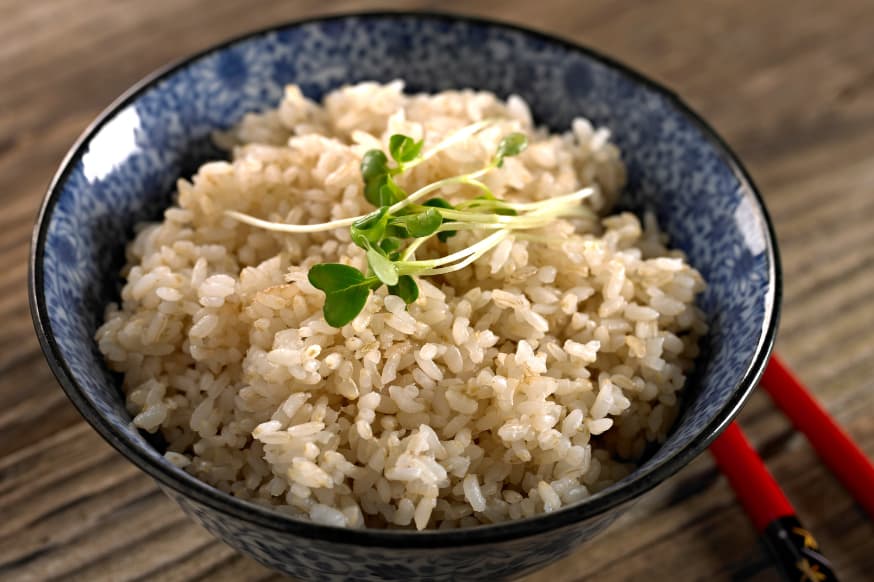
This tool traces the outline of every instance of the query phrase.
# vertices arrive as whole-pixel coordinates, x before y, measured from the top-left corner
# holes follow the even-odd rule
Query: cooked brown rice
[[[308,267],[321,262],[341,262],[364,269],[364,252],[350,242],[348,229],[314,234],[280,234],[247,226],[223,215],[226,208],[287,223],[315,223],[369,212],[358,168],[362,154],[373,147],[384,149],[393,132],[426,138],[425,149],[452,131],[479,119],[494,118],[501,121],[399,178],[408,189],[482,167],[503,135],[516,130],[528,134],[529,148],[484,179],[497,195],[512,200],[539,200],[594,185],[599,193],[586,202],[603,214],[624,185],[624,168],[607,132],[580,118],[561,136],[534,127],[527,105],[517,96],[504,102],[487,92],[450,91],[434,95],[406,95],[396,81],[386,85],[364,83],[334,91],[319,106],[290,85],[278,110],[250,116],[219,141],[233,148],[232,161],[205,163],[191,181],[178,181],[178,198],[160,223],[144,224],[128,247],[121,306],[110,304],[96,338],[111,368],[123,372],[127,406],[138,428],[163,434],[169,446],[166,459],[221,490],[320,523],[350,527],[454,528],[524,518],[580,501],[626,475],[649,443],[662,441],[677,414],[678,397],[706,326],[693,300],[705,283],[679,252],[667,250],[653,220],[622,214],[606,217],[590,234],[582,222],[557,221],[539,241],[507,239],[470,267],[440,278],[419,278],[421,297],[409,306],[380,288],[353,322],[338,330],[326,324],[321,311],[324,295],[307,282]],[[444,244],[436,242],[423,252],[435,256],[459,250],[483,235],[464,230]],[[451,200],[471,194],[459,186],[440,193]]]

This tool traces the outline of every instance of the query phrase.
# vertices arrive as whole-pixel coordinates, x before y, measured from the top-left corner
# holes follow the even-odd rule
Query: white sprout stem
[[[588,217],[595,217],[594,212],[590,209],[581,205],[572,205],[562,204],[557,208],[553,205],[543,207],[539,209],[531,211],[521,216],[528,217],[536,217],[551,216],[558,217],[565,216]]]
[[[480,131],[496,123],[496,120],[490,119],[486,119],[471,124],[460,129],[446,137],[433,147],[427,151],[419,158],[402,166],[404,170],[410,169],[428,160],[443,151],[471,137]]]
[[[583,207],[575,208],[563,208],[558,211],[544,212],[533,212],[522,216],[528,221],[542,219],[546,219],[550,221],[561,219],[580,218],[595,219],[596,215],[590,209]]]
[[[505,224],[501,223],[490,223],[486,224],[471,222],[448,222],[441,225],[436,232],[440,232],[466,230],[499,230],[503,229],[510,230],[531,230],[547,226],[554,221],[554,217],[542,218],[536,221],[529,221],[522,223]]]
[[[507,229],[502,229],[468,248],[466,252],[476,248],[475,252],[471,253],[459,262],[445,266],[431,268],[424,270],[412,270],[408,273],[402,266],[399,270],[403,274],[413,274],[420,276],[434,276],[448,273],[463,269],[480,258],[487,252],[495,247],[512,233]],[[514,238],[560,247],[566,240],[554,237],[534,235],[529,233],[513,233]],[[415,264],[429,263],[433,261],[407,262],[404,266]],[[427,237],[416,241],[424,242]],[[445,262],[440,260],[432,262]]]
[[[468,200],[459,204],[458,208],[476,208],[481,206],[487,208],[491,207],[512,209],[521,212],[527,212],[532,215],[557,206],[562,207],[566,206],[570,207],[575,202],[580,201],[591,196],[596,190],[591,187],[585,187],[575,192],[534,202],[524,203],[517,203],[505,201],[479,200],[478,199]]]
[[[500,230],[487,237],[475,245],[469,248],[479,247],[483,243],[489,242],[476,250],[476,252],[470,255],[465,259],[455,264],[439,268],[433,268],[417,273],[421,276],[434,276],[448,273],[463,269],[481,257],[487,252],[499,244],[510,234],[510,230]]]
[[[538,228],[534,225],[527,227],[510,227],[500,224],[483,224],[459,222],[445,222],[433,233],[429,236],[417,238],[406,247],[399,260],[406,263],[415,253],[420,247],[438,233],[443,232],[463,230],[495,230],[513,228]],[[552,220],[543,220],[538,226],[546,226]]]
[[[552,223],[555,217],[538,217],[539,220],[516,224],[487,223],[489,224],[470,222],[446,222],[440,225],[434,234],[424,237],[416,238],[404,251],[400,258],[400,262],[407,262],[421,246],[440,232],[444,232],[466,230],[506,230],[510,231],[525,230],[532,230],[545,227]]]
[[[225,210],[224,214],[238,221],[270,231],[290,233],[308,233],[319,232],[352,226],[356,222],[374,214],[377,210],[363,215],[311,225],[289,224],[263,220],[247,214],[232,210]],[[410,204],[447,185],[456,184],[480,183],[477,179],[494,169],[495,165],[491,164],[473,173],[444,179],[421,188],[402,200],[389,207],[388,213],[393,214]]]
[[[406,198],[389,207],[388,213],[393,214],[410,204],[419,200],[434,191],[452,184],[468,184],[474,181],[496,168],[494,164],[489,165],[473,173],[447,178],[427,185],[412,193]]]
[[[562,195],[535,202],[527,203],[506,203],[506,206],[515,210],[520,211],[538,210],[545,207],[549,207],[555,205],[563,205],[582,200],[591,196],[595,193],[595,189],[591,187],[585,187],[573,193]]]
[[[481,190],[489,195],[494,196],[493,191],[484,183],[479,180],[470,178],[469,177],[466,179],[460,180],[459,183],[473,186]]]
[[[296,233],[308,233],[319,232],[347,227],[373,213],[311,225],[288,224],[264,220],[247,214],[232,210],[226,210],[224,214],[240,222],[275,232]],[[491,163],[479,171],[442,180],[420,189],[401,201],[390,207],[389,211],[393,213],[411,203],[442,187],[456,183],[472,185],[491,194],[491,190],[484,184],[477,179],[493,169],[495,164]],[[464,127],[447,137],[416,160],[404,165],[405,171],[431,158],[440,152],[468,138],[496,122],[495,120],[483,120]]]
[[[492,234],[472,245],[454,253],[437,259],[422,261],[412,261],[404,262],[400,267],[401,271],[406,267],[431,268],[449,264],[480,252],[484,248],[487,250],[502,240],[510,232],[507,230],[502,230]]]
[[[494,228],[487,225],[504,225],[509,228],[535,228],[541,224],[543,218],[554,218],[562,216],[591,216],[592,212],[584,207],[571,205],[572,203],[586,198],[595,191],[591,188],[585,188],[573,193],[532,203],[505,203],[501,206],[529,212],[522,216],[510,216],[445,209],[438,209],[445,218],[466,222],[477,222],[484,228]],[[274,222],[261,219],[234,210],[226,210],[225,215],[244,223],[271,231],[290,233],[308,233],[319,232],[352,226],[356,222],[369,216],[376,211],[363,215],[330,221],[325,223],[305,225]],[[475,174],[483,175],[494,168],[487,167],[475,173],[445,179],[422,188],[389,208],[389,212],[393,213],[407,205],[446,185],[457,183],[475,185],[489,191],[487,187],[476,179]]]
[[[423,237],[417,238],[406,247],[400,258],[401,263],[409,259],[414,256],[414,254],[418,248],[424,244],[431,236]],[[438,227],[438,231],[440,230]]]
[[[436,232],[442,232],[464,230],[492,230],[509,229],[514,227],[506,225],[494,223],[490,224],[482,224],[462,222],[444,222],[438,228]],[[544,221],[544,225],[548,222]]]
[[[451,219],[464,222],[474,222],[486,224],[491,223],[510,224],[524,217],[493,214],[487,213],[478,213],[466,211],[460,211],[452,209],[446,209],[440,208],[439,211],[442,216]]]
[[[574,217],[591,217],[591,212],[587,208],[574,206],[575,207],[563,207],[556,209],[552,209],[515,216],[465,212],[446,209],[440,209],[441,215],[454,221],[471,223],[483,225],[494,224],[499,224],[506,228],[535,228],[539,225],[559,218]]]
[[[480,220],[444,222],[434,233],[461,230],[531,230],[544,227],[557,218],[572,216],[590,216],[590,211],[582,207],[563,208],[548,215],[544,213],[538,214],[532,213],[528,215],[519,217],[503,217],[511,220],[491,222],[485,222]],[[434,235],[415,239],[404,251],[400,259],[403,263],[409,260],[421,246]],[[590,194],[591,189],[585,189],[571,194],[556,198],[563,200],[565,206],[574,201],[580,200]],[[458,212],[447,209],[440,209],[441,214],[449,218]],[[472,213],[457,213],[462,216],[469,217]],[[478,215],[491,218],[498,215]],[[542,203],[531,203],[534,205],[539,204],[543,207]]]
[[[269,221],[257,218],[247,214],[231,210],[225,210],[224,214],[240,222],[268,230],[279,232],[294,233],[312,233],[352,226],[353,224],[367,215],[335,220],[323,223],[306,225],[300,224],[288,224]]]

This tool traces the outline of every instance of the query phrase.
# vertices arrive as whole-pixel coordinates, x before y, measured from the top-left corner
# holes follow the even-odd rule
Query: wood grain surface
[[[321,13],[385,7],[455,10],[494,17],[550,31],[600,49],[671,86],[716,126],[744,159],[764,194],[776,225],[784,264],[785,295],[778,350],[869,455],[874,456],[874,13],[874,1],[854,0],[835,2],[738,0],[637,2],[524,0],[378,3],[307,1],[151,0],[147,2],[100,0],[0,0],[0,314],[0,573],[6,580],[258,580],[277,576],[215,540],[191,522],[147,478],[105,444],[78,416],[53,379],[37,345],[27,307],[26,261],[33,220],[47,184],[67,149],[94,116],[125,88],[155,68],[231,36],[269,24]],[[565,560],[528,578],[529,582],[579,580],[598,572],[600,580],[772,580],[776,577],[745,516],[706,454],[643,499],[606,533]],[[765,396],[755,394],[740,421],[844,580],[870,580],[874,569],[874,527]]]

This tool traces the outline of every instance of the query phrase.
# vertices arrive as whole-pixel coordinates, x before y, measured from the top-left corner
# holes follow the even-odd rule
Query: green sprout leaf
[[[376,206],[390,206],[408,196],[392,179],[393,170],[388,167],[388,159],[382,151],[374,149],[366,152],[362,158],[361,165],[361,171],[364,184],[364,190],[365,198],[372,204]]]
[[[385,236],[390,237],[401,239],[406,239],[412,237],[404,225],[390,222],[386,227]]]
[[[387,157],[382,151],[374,149],[365,153],[361,162],[361,172],[365,187],[365,198],[372,204],[376,206],[381,206],[380,201],[380,190],[388,181],[389,170]]]
[[[326,294],[326,298],[323,310],[323,314],[327,323],[333,327],[339,328],[351,322],[363,309],[369,297],[370,291],[366,285],[361,287],[356,287],[330,294]]]
[[[394,218],[392,224],[401,225],[408,231],[409,235],[415,238],[426,237],[434,233],[440,226],[443,220],[442,216],[437,208],[428,208],[426,211]]]
[[[406,197],[406,193],[399,187],[398,187],[390,177],[386,177],[384,182],[380,186],[378,196],[378,203],[382,206],[390,206]]]
[[[357,229],[353,226],[354,227],[350,227],[350,235],[354,243],[359,247],[365,250],[370,247],[370,242],[365,232]]]
[[[398,296],[407,304],[415,302],[419,295],[419,289],[417,284],[413,278],[409,275],[404,275],[399,277],[398,284],[394,286],[390,286],[388,289],[391,294]]]
[[[388,220],[388,206],[382,206],[375,212],[354,223],[350,228],[350,234],[353,241],[356,245],[366,250],[371,246],[370,243],[378,243],[384,236]]]
[[[383,206],[363,218],[353,223],[353,227],[363,231],[368,231],[381,226],[383,229],[387,221],[386,216],[389,210],[388,206]]]
[[[366,152],[362,158],[361,165],[362,178],[366,181],[379,177],[384,176],[388,174],[388,160],[384,152],[377,149],[373,149]]]
[[[419,157],[425,140],[414,141],[411,137],[400,134],[391,135],[389,142],[389,151],[392,158],[400,164],[408,163]]]
[[[360,313],[367,301],[370,291],[371,281],[365,278],[361,272],[350,266],[332,263],[314,265],[309,271],[308,278],[313,286],[325,292],[326,297],[323,312],[326,321],[329,325],[339,328],[349,323]]]
[[[374,178],[369,181],[365,180],[365,185],[364,192],[366,200],[375,206],[381,206],[381,197],[380,193],[382,188],[388,181],[388,176],[379,176],[381,177]]]
[[[403,243],[402,239],[397,237],[393,237],[389,236],[380,241],[379,247],[387,256],[391,257],[392,253],[400,249]]]
[[[346,265],[334,263],[317,264],[310,268],[308,275],[309,282],[316,288],[326,292],[334,292],[359,285],[364,282],[364,277],[362,273],[353,267]]]
[[[503,138],[499,144],[494,161],[497,167],[502,167],[504,158],[516,156],[524,151],[527,147],[527,138],[523,133],[514,132]]]
[[[399,277],[397,267],[393,264],[389,258],[384,255],[378,250],[371,247],[366,254],[368,262],[375,276],[386,285],[392,286],[398,283]]]

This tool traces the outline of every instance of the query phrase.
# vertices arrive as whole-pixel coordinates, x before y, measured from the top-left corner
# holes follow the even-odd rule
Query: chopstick
[[[871,518],[874,518],[874,465],[844,431],[828,414],[777,356],[772,356],[759,385],[766,390],[777,406],[781,408],[797,429],[804,434],[819,456]]]
[[[812,534],[801,525],[791,504],[748,441],[737,423],[733,422],[712,444],[710,449],[720,469],[726,476],[740,501],[786,579],[822,582],[837,579],[820,551]],[[874,518],[874,465],[775,354],[767,366],[760,383],[799,431],[805,435],[820,457],[869,515]]]
[[[785,579],[793,581],[804,580],[815,582],[825,582],[837,580],[827,560],[820,554],[818,545],[812,534],[801,525],[792,506],[755,451],[751,446],[737,423],[733,422],[710,446],[710,450],[722,472],[726,475],[736,495],[745,509]]]

